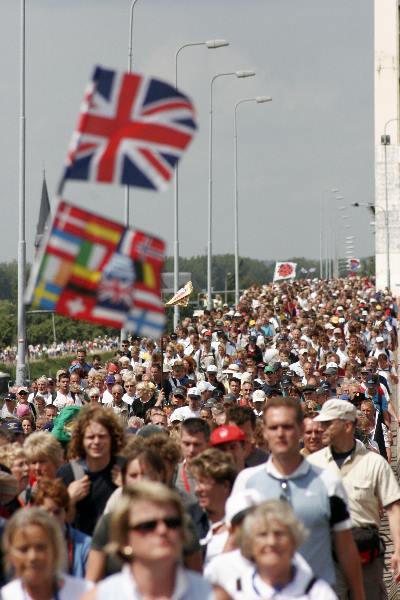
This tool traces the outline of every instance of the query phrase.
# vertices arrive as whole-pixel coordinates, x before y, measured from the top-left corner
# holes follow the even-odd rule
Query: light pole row
[[[268,96],[259,96],[252,98],[246,98],[239,101],[235,104],[234,113],[234,188],[235,186],[234,195],[234,263],[235,285],[235,306],[237,307],[239,303],[240,284],[239,271],[239,229],[238,225],[239,221],[239,205],[238,182],[238,171],[237,148],[237,113],[238,107],[242,104],[250,102],[263,103],[272,101],[272,98]]]
[[[174,294],[176,294],[179,288],[179,162],[177,162],[175,168],[174,191]],[[218,40],[212,40],[201,42],[193,42],[185,43],[177,49],[175,56],[175,88],[178,89],[178,59],[181,51],[188,47],[199,46],[205,46],[209,49],[216,49],[228,46],[230,42],[220,39]],[[174,318],[173,322],[175,331],[179,321],[179,306],[175,305],[174,308]]]
[[[250,70],[241,70],[232,72],[218,73],[211,78],[210,87],[209,118],[209,171],[208,194],[208,230],[207,253],[207,307],[210,311],[212,308],[212,222],[213,200],[213,96],[214,84],[217,79],[222,77],[235,76],[238,78],[246,78],[255,76],[255,72]]]

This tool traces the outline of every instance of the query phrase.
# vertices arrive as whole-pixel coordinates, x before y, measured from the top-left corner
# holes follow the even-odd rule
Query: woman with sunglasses
[[[180,565],[186,533],[184,526],[184,511],[182,503],[178,494],[160,483],[143,481],[125,491],[113,516],[112,523],[112,542],[109,549],[124,559],[125,565],[121,572],[105,579],[83,596],[81,600],[107,600],[116,596],[120,600],[131,600],[145,598],[169,600],[209,600],[213,598],[211,588],[201,575],[185,569]]]

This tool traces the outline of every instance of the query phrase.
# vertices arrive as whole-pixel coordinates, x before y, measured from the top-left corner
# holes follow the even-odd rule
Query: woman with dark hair
[[[185,370],[185,374],[187,378],[196,381],[196,372],[195,374],[196,367],[196,363],[193,357],[191,356],[187,356],[183,358],[182,362]]]
[[[105,573],[109,575],[120,570],[121,565],[119,561],[111,560],[107,560],[105,548],[110,539],[110,524],[111,514],[117,507],[120,499],[125,488],[140,481],[145,480],[156,481],[164,483],[166,479],[166,470],[163,461],[155,451],[144,447],[144,442],[138,439],[136,445],[128,452],[121,470],[122,474],[122,487],[117,488],[110,497],[105,508],[104,513],[98,522],[94,531],[92,543],[89,555],[86,579],[93,581],[98,581],[104,577]]]

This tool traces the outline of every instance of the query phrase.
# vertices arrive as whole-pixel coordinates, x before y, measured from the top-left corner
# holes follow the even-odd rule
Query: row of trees
[[[0,347],[16,344],[17,318],[17,262],[0,263]],[[106,333],[115,335],[116,331],[55,315],[55,321],[57,337],[59,340],[92,338]],[[241,290],[255,284],[263,284],[271,281],[273,276],[275,261],[270,260],[266,261],[242,257],[240,261],[240,284]],[[27,335],[28,343],[33,344],[43,343],[48,344],[53,341],[53,326],[50,314],[30,314],[28,308],[27,317]],[[213,256],[213,289],[221,291],[234,289],[234,256],[230,254]],[[191,272],[195,291],[192,299],[196,300],[196,294],[205,290],[207,286],[206,275],[207,271],[206,256],[197,256],[196,257],[180,259],[180,272]],[[297,276],[299,278],[319,276],[319,262],[302,258],[292,258],[287,260],[298,263]],[[367,258],[362,260],[360,275],[370,275],[374,273],[374,258]],[[173,271],[173,258],[166,259],[165,272]],[[314,274],[302,273],[301,269],[315,269]],[[228,302],[233,304],[233,294],[229,293]],[[172,311],[167,311],[170,318]],[[345,276],[345,271],[340,274]]]

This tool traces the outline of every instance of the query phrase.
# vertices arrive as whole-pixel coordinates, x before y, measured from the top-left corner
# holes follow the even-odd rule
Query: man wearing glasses
[[[265,464],[244,470],[238,475],[231,496],[246,489],[257,489],[264,500],[279,499],[290,502],[295,514],[304,524],[310,532],[309,537],[301,547],[300,552],[309,563],[315,573],[332,585],[335,583],[335,573],[331,549],[331,533],[335,547],[335,551],[351,592],[353,600],[364,600],[360,561],[351,530],[351,522],[343,486],[338,476],[313,466],[300,453],[300,441],[303,435],[303,412],[299,402],[293,397],[274,397],[269,399],[264,411],[264,436],[268,444],[271,455]]]

